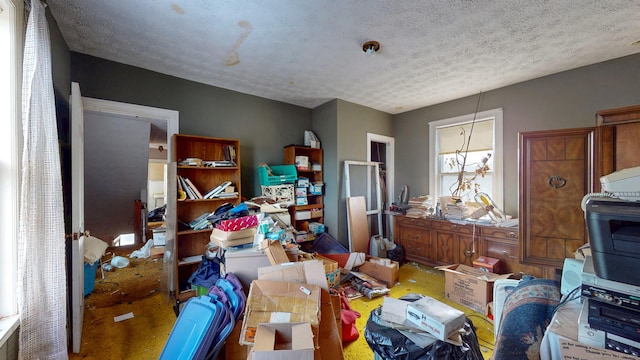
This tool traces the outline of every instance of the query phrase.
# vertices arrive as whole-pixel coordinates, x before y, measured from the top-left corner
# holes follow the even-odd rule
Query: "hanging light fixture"
[[[363,43],[362,47],[363,53],[364,51],[367,55],[372,56],[380,49],[380,45],[379,42],[375,41],[368,41],[364,43]]]

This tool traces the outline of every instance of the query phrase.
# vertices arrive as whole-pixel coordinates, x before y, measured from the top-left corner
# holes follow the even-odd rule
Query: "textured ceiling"
[[[47,0],[70,50],[219,87],[310,108],[337,98],[393,114],[447,101],[543,76],[640,52],[640,45],[630,45],[640,38],[640,0],[413,0],[391,1],[355,0],[189,0]],[[368,56],[362,50],[362,44],[368,40],[378,40],[382,47],[376,55]]]

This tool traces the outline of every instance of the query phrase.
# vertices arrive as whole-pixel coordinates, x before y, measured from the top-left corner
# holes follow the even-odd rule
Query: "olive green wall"
[[[576,69],[485,92],[479,111],[503,107],[504,131],[503,135],[504,153],[504,207],[507,214],[518,215],[518,133],[527,131],[585,127],[595,126],[595,112],[599,110],[640,104],[640,54],[638,54]],[[473,113],[475,109],[478,96],[468,97],[420,109],[393,116],[393,124],[396,148],[396,163],[395,194],[404,183],[408,185],[412,196],[429,193],[428,148],[428,122]]]

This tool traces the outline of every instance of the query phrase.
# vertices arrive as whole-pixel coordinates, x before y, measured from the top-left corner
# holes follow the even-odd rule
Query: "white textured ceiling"
[[[47,0],[70,50],[195,81],[283,102],[312,108],[336,98],[395,114],[551,74],[640,52],[640,45],[630,45],[640,38],[640,0],[388,0],[188,0]],[[382,49],[373,56],[367,56],[361,49],[366,40],[379,40]]]

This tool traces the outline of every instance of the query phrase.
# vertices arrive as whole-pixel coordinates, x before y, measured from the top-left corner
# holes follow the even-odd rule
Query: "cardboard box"
[[[258,268],[258,280],[265,280],[285,282],[292,282],[316,285],[323,289],[328,290],[328,286],[323,267],[322,262],[316,260],[312,261],[307,261],[291,263],[286,263]]]
[[[261,242],[261,247],[265,252],[268,258],[271,265],[276,265],[290,262],[290,260],[281,244],[279,240],[272,240],[266,239]]]
[[[487,271],[493,273],[500,273],[502,263],[500,259],[493,258],[484,256],[480,256],[475,260],[473,262],[473,267],[479,269]]]
[[[262,323],[279,322],[307,322],[313,327],[318,327],[320,320],[320,300],[321,288],[315,285],[298,283],[263,280],[255,280],[251,284],[247,300],[240,339],[240,344],[253,346],[258,325]]]
[[[399,278],[399,263],[389,259],[383,259],[371,256],[367,256],[365,262],[359,266],[358,271],[366,274],[386,284],[390,288],[395,285]],[[381,263],[389,261],[389,266],[379,264]]]
[[[493,299],[493,284],[495,280],[508,278],[513,274],[508,274],[500,275],[473,268],[462,264],[456,264],[436,267],[436,269],[441,270],[445,272],[445,297],[450,300],[483,314],[487,314],[487,306]]]
[[[311,218],[311,211],[305,210],[303,211],[296,211],[295,215],[295,219],[298,220],[307,220]]]
[[[165,248],[165,246],[155,246],[150,248],[150,257],[153,258],[160,258],[164,256]]]
[[[407,320],[433,335],[435,337],[440,340],[444,340],[452,336],[464,325],[466,318],[463,312],[447,305],[430,297],[426,296],[421,299],[407,304],[406,316]]]
[[[210,238],[211,242],[223,248],[235,247],[251,243],[253,242],[257,228],[256,226],[242,230],[236,231],[226,231],[216,228],[213,229]]]
[[[255,340],[251,356],[253,360],[313,360],[315,348],[313,338],[313,334],[309,323],[266,323],[259,324],[256,331]]]
[[[237,322],[234,327],[232,332],[227,339],[224,346],[224,360],[246,360],[250,353],[251,347],[249,346],[239,344],[239,339],[242,326],[242,322]]]
[[[257,250],[252,247],[251,248],[241,249],[231,249],[225,251],[225,258],[224,267],[226,272],[231,272],[238,277],[243,287],[244,294],[248,293],[250,286],[253,281],[258,279],[258,268],[265,266],[270,266],[269,260],[266,254],[263,250]]]

